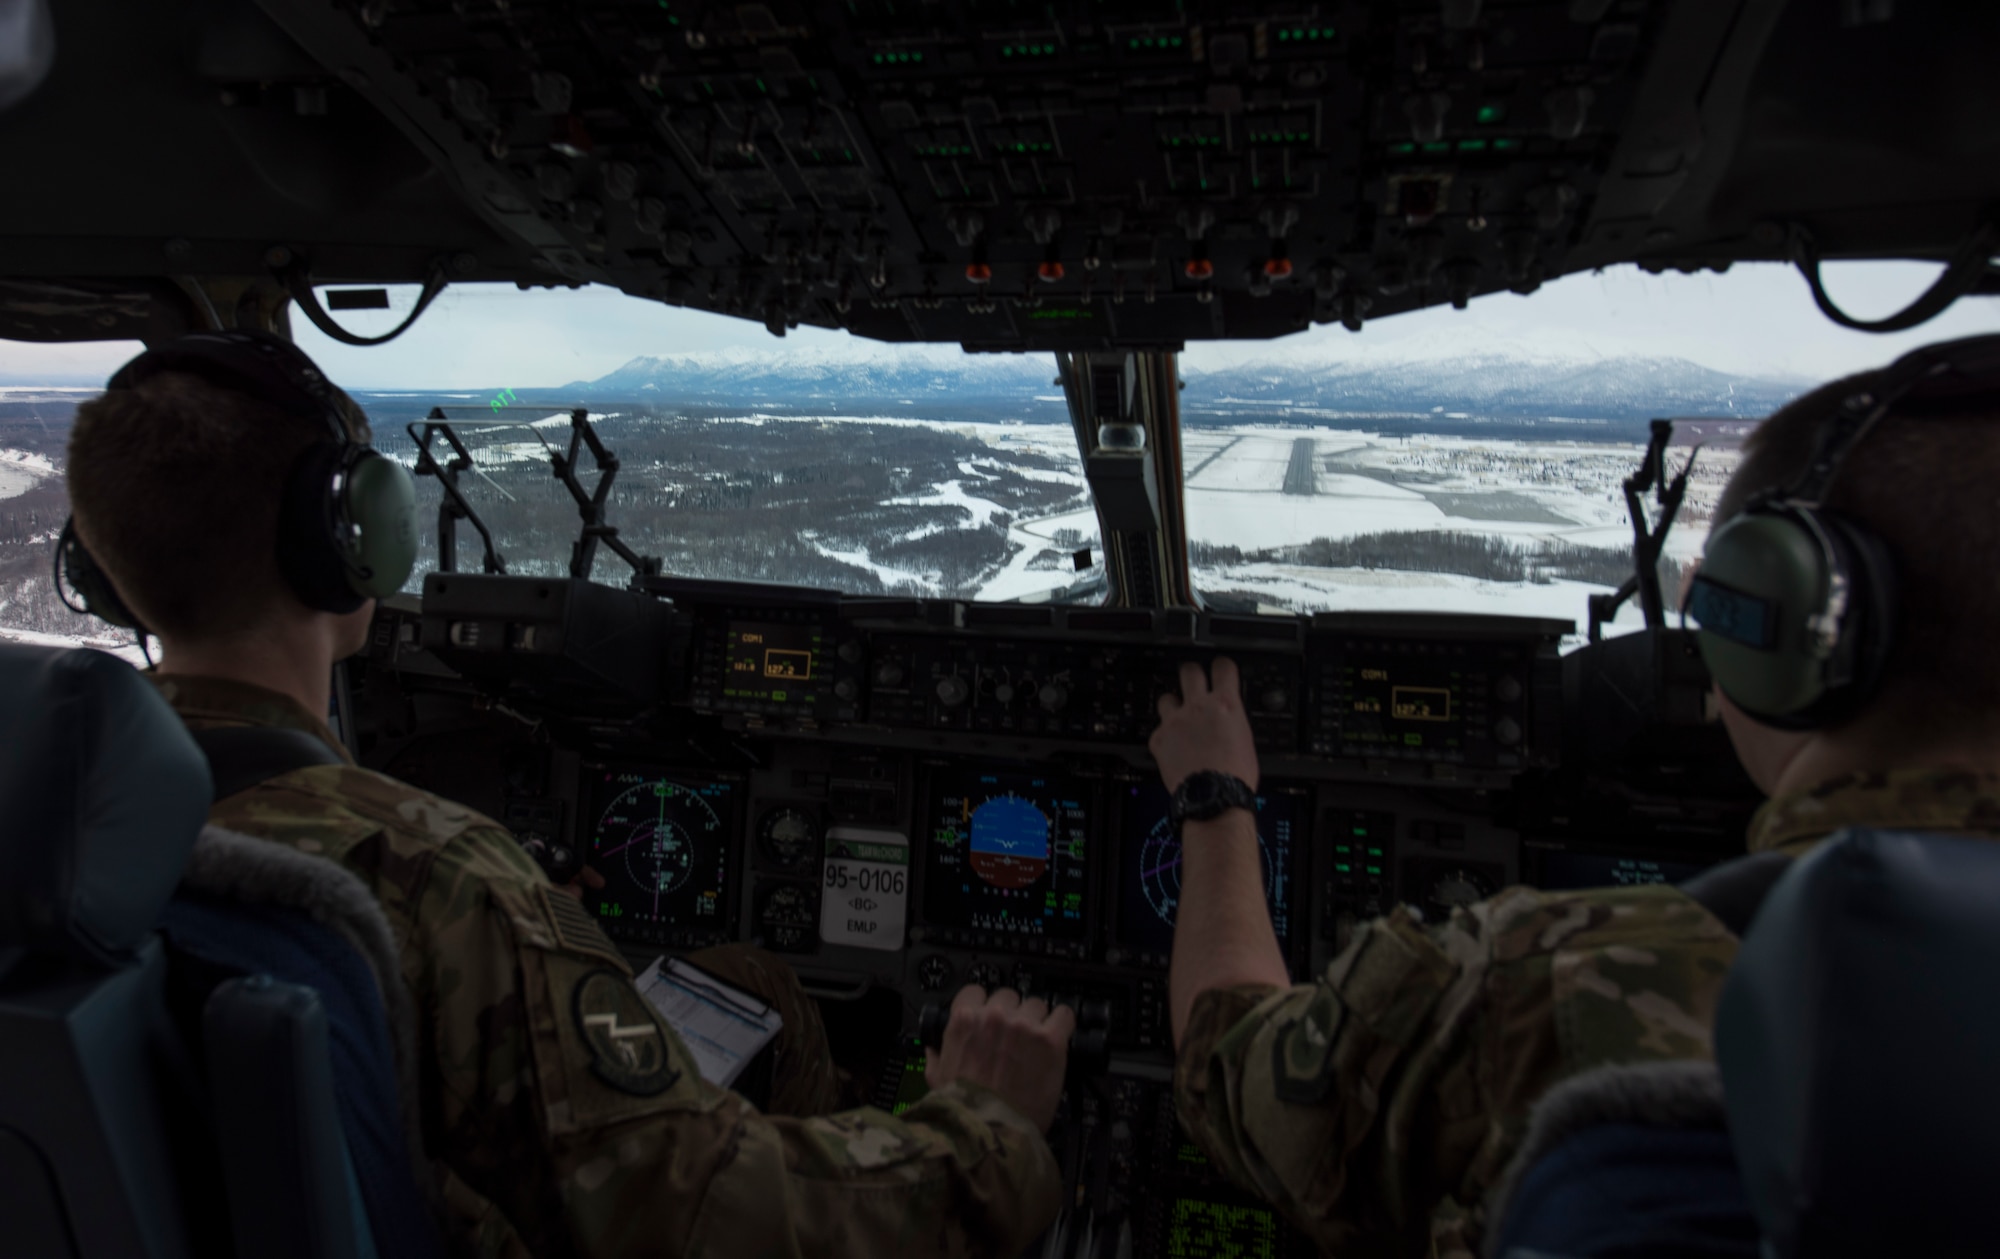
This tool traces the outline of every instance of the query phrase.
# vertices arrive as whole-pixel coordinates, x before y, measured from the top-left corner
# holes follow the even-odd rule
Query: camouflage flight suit
[[[991,1091],[963,1082],[933,1092],[898,1118],[874,1109],[808,1118],[764,1114],[735,1094],[703,1082],[686,1048],[634,988],[626,961],[577,902],[554,887],[504,828],[477,813],[348,762],[293,771],[217,804],[213,823],[337,861],[371,887],[395,933],[417,1018],[421,1118],[455,1253],[522,1257],[700,1255],[750,1256],[1019,1254],[1054,1218],[1061,1189],[1053,1155],[1039,1130]],[[335,745],[325,726],[286,696],[215,678],[155,677],[160,690],[191,726],[258,724],[308,731]],[[777,1072],[797,1076],[825,1039],[808,1001],[792,998]],[[747,987],[789,969],[739,955],[708,967]],[[799,1106],[820,1089],[792,1089]]]
[[[1543,892],[1518,886],[1428,926],[1406,909],[1367,924],[1318,981],[1285,989],[1253,986],[1208,991],[1197,998],[1178,1056],[1176,1098],[1184,1127],[1233,1180],[1272,1202],[1326,1249],[1343,1256],[1386,1253],[1467,1256],[1477,1253],[1486,1202],[1525,1130],[1530,1108],[1556,1083],[1598,1065],[1665,1059],[1709,1059],[1714,1012],[1737,940],[1701,906],[1669,886]],[[1749,848],[1799,854],[1845,826],[2000,834],[2000,777],[1948,772],[1845,775],[1808,792],[1769,801],[1752,822]]]

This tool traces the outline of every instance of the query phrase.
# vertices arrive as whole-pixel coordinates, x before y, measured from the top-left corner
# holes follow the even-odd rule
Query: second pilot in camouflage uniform
[[[1337,1254],[1434,1253],[1443,1258],[1476,1254],[1488,1203],[1525,1131],[1532,1106],[1558,1083],[1605,1064],[1712,1058],[1710,1029],[1737,939],[1698,903],[1669,886],[1551,892],[1516,887],[1428,926],[1406,910],[1367,924],[1314,984],[1209,990],[1196,999],[1179,1052],[1176,1101],[1184,1125],[1229,1177],[1273,1203],[1323,1247]],[[1950,770],[1846,775],[1764,805],[1749,828],[1749,851],[1799,855],[1848,826],[2000,835],[2000,777]]]
[[[932,1092],[897,1119],[876,1109],[821,1116],[764,1114],[736,1094],[703,1082],[687,1050],[633,986],[626,960],[575,902],[555,889],[504,828],[473,811],[346,762],[295,770],[218,803],[211,823],[339,862],[372,890],[393,931],[416,1014],[423,1139],[456,1253],[513,1257],[705,1255],[729,1256],[1018,1254],[1055,1218],[1059,1188],[1052,1152],[1036,1126],[988,1090],[964,1080]],[[340,750],[324,726],[291,699],[245,684],[193,677],[158,677],[159,689],[192,726],[261,725],[310,731]],[[775,1104],[809,1112],[830,1099],[822,1028],[785,967],[768,967],[789,989],[773,993],[785,1015]],[[755,983],[756,957],[711,959],[727,978]]]

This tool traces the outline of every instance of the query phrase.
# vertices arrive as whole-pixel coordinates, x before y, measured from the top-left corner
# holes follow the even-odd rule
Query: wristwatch
[[[1241,779],[1219,771],[1203,770],[1188,775],[1173,793],[1169,814],[1175,839],[1179,839],[1183,823],[1189,820],[1202,821],[1214,819],[1231,810],[1241,808],[1256,814],[1256,797],[1254,791]]]

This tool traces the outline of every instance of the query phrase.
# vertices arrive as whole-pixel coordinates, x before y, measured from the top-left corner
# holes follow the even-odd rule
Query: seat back
[[[174,889],[209,806],[207,767],[172,712],[130,667],[105,653],[0,646],[0,904],[0,1218],[8,1221],[8,1252],[39,1256],[178,1256],[190,1253],[192,1219],[183,1202],[193,1167],[182,1162],[187,1100],[200,1075],[175,1038],[166,1006],[167,959],[151,928]]]
[[[212,938],[247,920],[251,940],[270,923],[245,906],[169,907],[210,808],[211,780],[206,762],[177,717],[144,678],[103,652],[0,646],[0,899],[0,1210],[6,1254],[27,1259],[92,1259],[96,1256],[296,1255],[314,1259],[357,1259],[377,1253],[336,1099],[325,1000],[386,1039],[375,982],[357,958],[325,969],[327,991],[263,980],[167,945],[155,928],[194,915]],[[377,1097],[355,1109],[373,1116],[399,1134],[393,1067],[375,1055]],[[320,953],[337,958],[345,944],[324,930]]]
[[[2000,965],[2000,843],[1977,838],[1858,830],[1841,833],[1801,860],[1773,887],[1751,922],[1721,998],[1715,1040],[1733,1144],[1768,1250],[1777,1259],[1829,1259],[1920,1250],[1931,1255],[1990,1253],[1993,1227],[1985,1209],[1994,1167],[2000,1166],[2000,1091],[1992,1086],[2000,1052],[2000,1005],[1993,992]]]

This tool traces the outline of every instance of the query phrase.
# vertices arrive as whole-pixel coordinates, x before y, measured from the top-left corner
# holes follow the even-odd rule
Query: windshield
[[[1702,546],[1712,506],[1756,420],[1812,384],[1888,360],[1914,345],[2000,326],[1992,299],[1967,299],[1925,328],[1886,338],[1845,332],[1822,320],[1794,272],[1750,265],[1720,276],[1648,276],[1632,268],[1565,278],[1528,297],[1503,294],[1369,324],[1358,336],[1333,325],[1272,342],[1191,344],[1179,357],[1185,512],[1195,586],[1211,606],[1233,610],[1470,612],[1564,618],[1584,629],[1589,596],[1614,589],[1631,573],[1631,531],[1621,483],[1638,468],[1653,417],[1676,419],[1670,474],[1701,446],[1663,567],[1667,591]],[[1104,553],[1052,355],[967,355],[954,346],[886,345],[803,327],[780,341],[756,325],[589,289],[520,292],[507,285],[453,287],[408,334],[379,349],[339,346],[299,320],[297,339],[369,412],[380,446],[413,463],[406,426],[443,407],[473,458],[460,484],[511,573],[565,574],[581,523],[573,500],[549,470],[547,447],[567,448],[571,407],[584,407],[619,465],[606,516],[624,542],[674,575],[816,586],[852,593],[1097,603],[1105,597]],[[70,416],[136,344],[0,345],[0,631],[105,638],[104,629],[61,608],[48,581],[50,547],[67,511],[61,476]],[[1863,314],[1897,307],[1930,282],[1936,269],[1903,263],[1830,267],[1836,298]],[[415,295],[392,289],[390,310],[345,312],[363,336],[393,327]],[[437,480],[425,477],[421,572],[436,566]],[[481,539],[468,521],[458,525],[458,567],[479,570]],[[600,548],[594,578],[622,585],[626,563]],[[1612,629],[1637,626],[1640,612],[1629,604]],[[598,475],[587,456],[577,470],[587,491]]]
[[[588,419],[619,465],[604,513],[625,544],[676,576],[808,585],[860,595],[952,596],[988,599],[1090,597],[1074,568],[1073,552],[1095,546],[1096,524],[1068,423],[997,421],[933,424],[910,418],[712,413],[640,401],[608,403]],[[517,404],[484,408],[458,400],[438,400],[473,465],[458,476],[458,488],[491,535],[495,552],[511,574],[566,575],[581,519],[573,498],[552,478],[548,448],[567,453],[571,412]],[[379,432],[394,431],[399,451],[414,449],[401,430],[429,413],[422,396],[358,393]],[[439,481],[429,476],[419,481],[425,568],[434,566]],[[471,524],[457,526],[457,567],[475,571],[481,566],[481,539]],[[631,572],[620,557],[601,549],[592,576],[621,583]],[[586,453],[577,469],[584,492],[593,492],[599,473]],[[431,448],[441,464],[453,453],[441,439]]]

